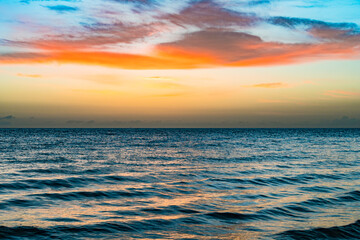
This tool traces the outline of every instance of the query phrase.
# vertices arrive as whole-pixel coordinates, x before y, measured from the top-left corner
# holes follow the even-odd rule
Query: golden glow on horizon
[[[15,115],[19,122],[34,118],[64,121],[76,119],[88,122],[93,119],[97,122],[130,122],[139,119],[146,122],[167,121],[173,122],[184,121],[221,123],[258,122],[256,119],[303,118],[308,116],[329,117],[328,113],[334,119],[344,116],[358,116],[357,106],[360,101],[360,89],[355,80],[358,76],[351,72],[347,72],[347,68],[355,69],[348,65],[354,62],[344,62],[343,72],[334,74],[326,67],[332,64],[339,66],[340,62],[327,62],[326,64],[287,66],[272,68],[240,68],[181,70],[146,70],[138,71],[79,65],[55,64],[33,65],[9,65],[2,68],[1,74],[3,80],[0,84],[0,115]]]

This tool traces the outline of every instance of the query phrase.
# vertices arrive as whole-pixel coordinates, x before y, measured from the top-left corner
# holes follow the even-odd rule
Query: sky
[[[360,127],[360,0],[299,1],[295,0],[129,0],[0,0],[0,128],[25,127],[225,127]]]

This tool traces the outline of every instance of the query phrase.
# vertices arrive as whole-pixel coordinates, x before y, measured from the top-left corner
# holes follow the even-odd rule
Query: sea
[[[0,129],[0,239],[220,239],[360,239],[360,129]]]

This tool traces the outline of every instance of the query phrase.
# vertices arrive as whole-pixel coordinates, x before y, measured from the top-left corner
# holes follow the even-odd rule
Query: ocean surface
[[[0,239],[250,239],[360,239],[360,129],[0,129]]]

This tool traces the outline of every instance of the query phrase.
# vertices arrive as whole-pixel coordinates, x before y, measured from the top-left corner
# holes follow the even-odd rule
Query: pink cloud
[[[360,96],[360,92],[354,92],[339,90],[329,90],[324,92],[324,95],[333,97],[338,98],[349,98],[353,97]]]

